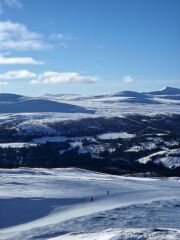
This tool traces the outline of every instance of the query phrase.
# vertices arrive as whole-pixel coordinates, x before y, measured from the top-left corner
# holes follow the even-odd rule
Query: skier
[[[91,197],[90,201],[91,200],[92,203],[94,200],[92,196]]]
[[[108,197],[110,193],[108,189],[106,193],[107,195]]]

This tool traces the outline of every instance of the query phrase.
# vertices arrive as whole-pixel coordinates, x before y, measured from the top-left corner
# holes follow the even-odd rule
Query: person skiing
[[[108,197],[110,193],[108,189],[106,193],[107,195]]]
[[[91,197],[90,201],[91,200],[92,203],[94,200],[92,196]]]

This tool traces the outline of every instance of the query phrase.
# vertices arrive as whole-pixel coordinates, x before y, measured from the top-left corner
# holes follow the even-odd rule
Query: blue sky
[[[180,87],[180,0],[175,0],[0,0],[0,92],[9,92],[32,95],[39,95],[45,93],[65,93],[98,94],[127,90],[146,91],[160,89],[166,86]]]

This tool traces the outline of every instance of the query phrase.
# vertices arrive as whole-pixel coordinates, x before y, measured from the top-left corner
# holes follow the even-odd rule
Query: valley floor
[[[120,240],[151,239],[149,240],[166,239],[173,240],[180,239],[180,200],[180,178],[144,178],[115,176],[73,168],[65,169],[34,169],[22,168],[13,170],[5,169],[0,169],[0,240],[33,240],[37,239],[46,240],[46,239],[53,240]]]

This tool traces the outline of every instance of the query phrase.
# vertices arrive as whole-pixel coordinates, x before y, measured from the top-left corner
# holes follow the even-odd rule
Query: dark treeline
[[[137,160],[141,158],[161,151],[165,149],[166,151],[180,148],[180,115],[166,115],[144,116],[137,114],[128,116],[121,118],[118,117],[106,118],[99,117],[95,118],[91,118],[61,122],[53,122],[46,125],[67,137],[92,136],[95,140],[87,139],[81,140],[81,144],[87,153],[80,153],[78,147],[72,147],[70,143],[74,140],[69,140],[65,142],[39,144],[35,146],[30,145],[22,148],[6,148],[0,147],[0,168],[35,167],[51,168],[62,167],[77,167],[116,174],[123,174],[143,172],[149,171],[154,172],[162,176],[180,176],[179,167],[170,169],[166,168],[161,164],[156,164],[151,161],[146,164],[140,164]],[[16,125],[22,122],[10,122],[0,125],[0,143],[27,142],[32,142],[33,138],[47,136],[47,132],[32,132],[28,133],[20,131]],[[125,132],[135,134],[135,137],[127,139],[120,138],[103,140],[98,138],[97,135],[109,132]],[[130,150],[134,148],[140,148],[137,150]]]
[[[50,168],[75,167],[114,174],[127,174],[145,172],[153,172],[161,176],[180,176],[180,168],[170,170],[162,165],[157,165],[151,162],[145,165],[138,163],[135,159],[139,158],[139,153],[128,153],[121,154],[118,152],[112,156],[104,152],[103,158],[92,158],[90,153],[78,154],[78,148],[68,150],[69,148],[69,143],[65,142],[66,143],[48,143],[35,146],[20,148],[0,148],[0,168],[16,168],[20,167],[43,168]],[[61,150],[66,150],[63,154],[59,154]],[[145,156],[148,152],[144,152]]]

